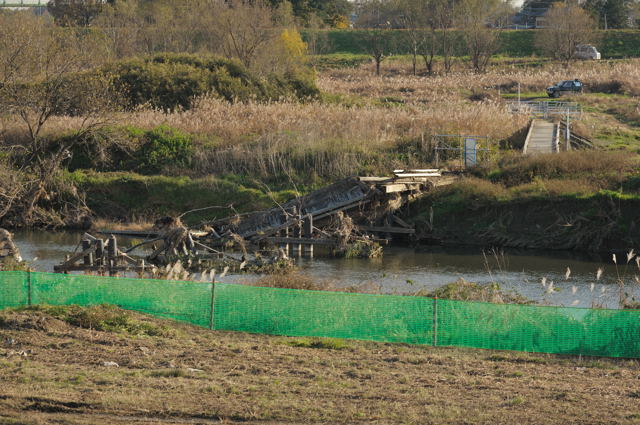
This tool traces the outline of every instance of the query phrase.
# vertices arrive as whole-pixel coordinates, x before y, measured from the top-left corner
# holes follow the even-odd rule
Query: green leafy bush
[[[149,105],[153,107],[168,110],[179,108],[187,109],[191,107],[194,99],[207,94],[219,97],[229,101],[245,101],[252,100],[263,101],[276,100],[282,98],[298,98],[302,99],[319,96],[320,92],[315,83],[315,75],[309,70],[290,71],[283,74],[274,74],[262,77],[250,72],[239,62],[212,56],[203,56],[184,54],[161,54],[147,58],[140,58],[117,62],[108,66],[103,70],[114,77],[116,87],[123,93],[130,108],[142,105]]]
[[[138,150],[135,155],[135,165],[134,169],[142,174],[155,174],[159,173],[166,167],[186,168],[190,166],[193,154],[193,149],[191,137],[168,126],[161,126],[152,130],[145,132],[143,136],[144,141]]]

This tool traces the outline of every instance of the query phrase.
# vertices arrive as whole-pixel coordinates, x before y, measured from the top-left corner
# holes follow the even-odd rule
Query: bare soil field
[[[305,338],[293,338],[212,331],[120,311],[112,312],[106,320],[100,319],[101,308],[77,309],[73,314],[26,310],[0,313],[0,424],[205,424],[209,423],[302,424],[328,423],[423,424],[640,424],[640,362],[633,360],[585,359],[547,355]]]

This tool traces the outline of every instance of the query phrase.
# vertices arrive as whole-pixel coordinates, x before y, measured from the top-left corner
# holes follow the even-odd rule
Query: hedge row
[[[325,53],[340,53],[363,54],[367,53],[366,48],[365,35],[368,30],[324,30],[316,31],[308,30],[303,32],[303,38],[307,41],[312,38],[324,39]],[[609,30],[597,32],[595,44],[601,51],[604,58],[640,57],[640,30]],[[535,46],[534,41],[536,30],[505,30],[500,33],[501,44],[497,54],[505,56],[518,57],[527,57],[535,54],[540,56],[541,52]],[[395,54],[411,54],[411,46],[407,38],[407,30],[388,30],[387,33]],[[464,55],[464,46],[461,31],[452,31],[455,44],[454,55]]]

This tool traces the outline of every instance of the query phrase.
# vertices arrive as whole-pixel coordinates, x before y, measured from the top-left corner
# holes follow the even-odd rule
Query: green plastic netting
[[[23,306],[28,305],[29,301],[28,296],[29,292],[28,288],[29,282],[29,276],[28,272],[13,271],[9,272],[0,272],[0,309]]]
[[[32,304],[66,305],[75,304],[84,306],[108,303],[122,308],[187,322],[201,326],[209,326],[211,311],[211,284],[145,279],[100,277],[96,276],[32,273]]]
[[[389,296],[263,288],[237,285],[215,284],[215,305],[214,309],[215,329],[231,330],[279,335],[329,337],[405,343],[428,344],[433,341],[433,300],[417,297]]]
[[[240,285],[182,282],[160,280],[17,272],[0,272],[0,309],[37,304],[64,305],[75,304],[79,305],[112,304],[123,308],[217,329],[278,335],[327,337],[446,346],[460,346],[491,349],[598,356],[640,358],[640,310],[614,310],[491,304],[404,296],[372,295],[253,287]]]
[[[535,306],[523,305],[503,305],[445,300],[437,300],[438,328],[437,337],[438,345],[443,345],[519,351],[618,357],[640,357],[640,312],[627,310],[610,310]]]

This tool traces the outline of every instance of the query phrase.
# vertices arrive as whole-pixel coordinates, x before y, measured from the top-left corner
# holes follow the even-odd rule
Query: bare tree
[[[477,72],[484,72],[492,55],[496,52],[499,46],[499,30],[489,27],[490,23],[496,18],[500,10],[500,0],[462,0],[461,7],[462,12],[459,17],[465,43],[473,68]]]
[[[86,72],[106,57],[103,39],[98,33],[53,27],[44,20],[24,13],[0,15],[0,65],[0,107],[6,115],[22,125],[27,141],[24,146],[4,147],[4,149],[18,149],[22,151],[20,169],[28,178],[29,183],[20,199],[19,214],[24,225],[33,223],[37,203],[48,196],[49,187],[59,174],[61,163],[67,158],[73,145],[81,140],[85,132],[104,123],[106,111],[111,105],[110,79],[96,72]],[[44,131],[51,118],[56,115],[77,116],[76,136],[54,143],[44,135]],[[14,206],[18,199],[13,199]]]
[[[99,27],[110,41],[112,55],[117,58],[130,57],[140,52],[140,42],[143,22],[138,13],[138,4],[137,0],[130,0],[125,2],[119,1],[112,5],[105,6],[104,11],[95,19],[95,26]]]
[[[590,42],[594,34],[595,23],[585,10],[574,2],[568,2],[564,3],[554,3],[545,16],[545,27],[536,32],[536,43],[548,56],[563,61],[566,67],[571,60],[575,58],[576,50],[577,45]]]
[[[459,0],[435,0],[433,7],[433,13],[435,17],[435,24],[438,29],[438,34],[440,51],[443,57],[443,68],[445,73],[449,73],[452,67],[456,44],[456,35],[453,29],[459,13],[460,13]]]
[[[427,23],[427,18],[429,15],[428,6],[429,8],[429,0],[399,0],[398,5],[398,19],[403,29],[405,30],[406,38],[411,48],[412,60],[412,69],[413,75],[417,75],[417,62],[418,54],[429,49],[424,49],[425,42],[429,41],[429,37],[425,37],[425,33],[424,29]]]
[[[266,47],[278,37],[278,32],[274,31],[273,16],[273,10],[268,3],[262,0],[252,2],[233,1],[229,0],[229,7],[221,11],[220,20],[220,28],[223,38],[223,51],[228,58],[238,58],[246,67],[251,67]]]
[[[381,62],[391,55],[395,47],[395,42],[390,31],[392,25],[391,21],[395,15],[389,13],[389,4],[381,0],[371,0],[361,6],[361,13],[358,20],[357,25],[362,30],[360,34],[361,38],[360,40],[363,47],[372,58],[375,64],[375,69],[376,75],[380,75]]]

